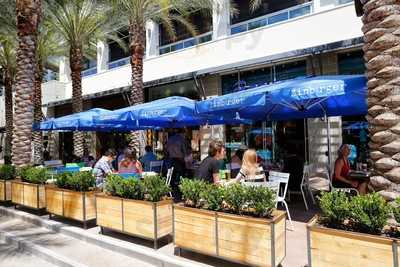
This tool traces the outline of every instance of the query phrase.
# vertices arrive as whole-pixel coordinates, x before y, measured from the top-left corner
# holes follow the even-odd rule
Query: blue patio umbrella
[[[340,76],[320,76],[289,81],[281,84],[281,88],[275,90],[271,90],[268,95],[268,101],[271,106],[268,110],[267,117],[273,120],[302,119],[329,116],[340,116],[363,115],[367,114],[366,89],[366,79],[364,75],[342,75]]]
[[[218,114],[230,117],[239,115],[242,118],[257,120],[286,120],[330,116],[353,115],[359,115],[366,114],[367,110],[366,95],[366,78],[362,75],[338,75],[336,76],[327,76],[305,77],[293,79],[259,87],[240,92],[233,93],[202,101],[196,104],[196,108],[199,114]]]
[[[188,126],[194,126],[208,124],[222,124],[226,123],[224,117],[217,115],[198,115],[195,110],[195,101],[184,97],[173,96],[146,103],[132,106],[114,111],[94,118],[95,123],[100,123],[110,125],[115,124],[128,125],[126,126],[132,125],[136,127],[147,127],[170,128],[176,128]],[[227,121],[234,123],[248,123],[248,121],[234,118],[228,118]]]
[[[368,122],[355,122],[348,125],[343,128],[345,130],[355,130],[368,129]]]
[[[98,124],[94,123],[93,118],[96,115],[105,114],[111,112],[111,111],[105,109],[95,108],[94,109],[57,118],[52,118],[35,125],[34,124],[33,130],[50,131],[103,131],[124,130],[128,131],[132,129],[126,129],[126,127],[121,125],[114,125]]]

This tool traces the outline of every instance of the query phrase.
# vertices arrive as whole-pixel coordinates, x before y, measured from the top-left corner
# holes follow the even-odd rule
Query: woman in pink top
[[[120,162],[118,166],[118,169],[119,173],[137,173],[139,174],[143,172],[141,163],[137,159],[136,154],[136,150],[134,149],[125,149],[124,152],[124,157]]]

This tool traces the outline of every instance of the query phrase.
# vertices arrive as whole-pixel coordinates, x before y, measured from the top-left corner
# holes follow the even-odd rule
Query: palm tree
[[[134,104],[139,104],[144,102],[143,67],[143,60],[145,52],[145,42],[146,36],[145,25],[147,21],[154,21],[163,24],[168,32],[171,36],[175,36],[174,22],[178,22],[186,27],[191,34],[196,35],[196,28],[188,21],[187,17],[194,11],[201,11],[210,14],[213,8],[213,0],[113,0],[113,5],[118,14],[123,15],[127,21],[129,26],[129,49],[131,57],[131,102]],[[133,134],[131,143],[139,152],[140,142],[138,134]]]
[[[366,74],[368,81],[368,114],[367,118],[370,125],[370,155],[374,170],[374,175],[371,179],[372,185],[386,197],[397,195],[400,188],[400,91],[400,81],[399,77],[400,73],[400,35],[399,31],[400,25],[400,1],[363,0],[356,1],[357,13],[362,15],[364,39],[365,42],[363,47],[367,70]]]
[[[108,34],[114,27],[118,27],[115,17],[110,14],[111,9],[106,1],[86,0],[48,0],[48,14],[50,18],[51,26],[65,45],[69,50],[69,58],[72,82],[72,110],[74,113],[83,111],[82,88],[81,82],[82,78],[81,74],[83,67],[84,58],[93,58],[96,52],[96,45],[98,40],[106,36],[113,38]],[[74,154],[82,157],[84,149],[83,145],[84,137],[82,132],[74,132]]]
[[[15,99],[13,143],[12,147],[13,163],[18,167],[31,164],[32,159],[31,138],[32,140],[33,104],[33,97],[32,99],[35,78],[36,62],[36,45],[38,29],[41,20],[42,8],[42,0],[16,0],[16,19],[18,42],[16,57],[17,57],[15,87]]]
[[[56,63],[51,62],[51,58],[59,57],[60,56],[65,55],[65,50],[62,46],[60,41],[57,37],[55,33],[51,27],[47,27],[46,22],[40,28],[37,43],[37,66],[35,78],[34,109],[34,123],[39,123],[43,119],[42,106],[42,87],[44,72],[45,67],[52,69],[57,69]],[[32,133],[34,156],[34,163],[42,163],[43,143],[43,136],[41,131],[35,131]]]
[[[10,163],[11,159],[12,142],[13,122],[13,104],[12,95],[13,85],[15,77],[16,67],[16,46],[17,42],[16,37],[11,33],[0,33],[0,65],[5,94],[5,108],[6,128],[5,151],[5,163]]]

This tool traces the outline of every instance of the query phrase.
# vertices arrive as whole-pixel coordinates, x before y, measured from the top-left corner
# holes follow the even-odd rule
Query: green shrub
[[[184,178],[185,179],[181,179],[181,182],[179,186],[184,202],[185,200],[185,205],[192,207],[200,207],[201,203],[200,201],[201,199],[201,192],[203,192],[207,186],[207,183],[201,180]]]
[[[396,206],[392,207],[392,212],[395,219],[397,223],[400,223],[400,198],[397,198],[395,201],[394,205]]]
[[[66,182],[66,187],[71,190],[85,192],[83,191],[88,191],[93,188],[95,187],[95,182],[96,180],[92,173],[93,172],[87,171],[83,172],[78,172],[74,173],[70,176],[69,177]]]
[[[163,199],[170,191],[170,187],[166,184],[166,180],[162,178],[159,176],[148,176],[142,180],[144,192],[145,194],[144,196],[145,200],[153,202],[157,202]]]
[[[24,167],[20,169],[20,176],[22,180],[28,182],[28,183],[41,184],[45,184],[47,180],[47,171],[45,168],[37,167]]]
[[[30,166],[23,166],[25,167],[21,167],[16,170],[16,175],[22,179],[24,180],[27,175],[28,170],[34,167]]]
[[[348,198],[344,192],[337,191],[333,191],[328,193],[324,192],[319,199],[320,201],[320,205],[322,212],[322,222],[333,228],[343,228],[345,220],[349,218],[350,212],[349,206],[349,202]]]
[[[352,228],[356,231],[374,234],[378,234],[382,232],[384,226],[386,225],[390,215],[390,207],[386,201],[377,193],[376,193],[353,197],[350,203],[350,207],[351,213],[350,220]]]
[[[61,173],[56,175],[55,180],[55,185],[60,188],[68,189],[68,188],[67,184],[69,179],[71,179],[72,174],[68,172],[64,172],[66,173]]]
[[[137,180],[136,178],[131,177],[127,179],[122,179],[121,183],[120,184],[116,184],[116,195],[123,198],[130,199],[139,200],[143,200],[144,198],[144,190],[142,181]]]
[[[251,213],[258,217],[271,217],[274,209],[275,208],[276,194],[273,190],[265,187],[249,187],[245,190],[247,190],[247,201],[248,207]]]
[[[123,181],[123,178],[120,176],[116,174],[109,174],[106,178],[105,187],[105,191],[112,195],[117,196],[117,190],[120,190],[121,185]]]
[[[218,211],[222,209],[223,208],[223,204],[225,192],[226,191],[224,187],[212,184],[207,184],[204,186],[204,190],[200,192],[200,198],[205,201],[204,202],[204,207],[210,210]]]
[[[0,166],[0,179],[9,180],[14,178],[16,173],[15,168],[13,165],[7,164],[5,164]]]
[[[248,211],[248,206],[247,208],[248,200],[247,188],[241,184],[235,183],[226,188],[225,201],[230,210],[237,214],[242,214],[244,210]]]

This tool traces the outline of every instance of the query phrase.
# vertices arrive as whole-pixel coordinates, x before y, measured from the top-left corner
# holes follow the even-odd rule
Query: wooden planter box
[[[242,216],[185,207],[181,205],[174,205],[174,245],[179,249],[184,249],[205,254],[222,258],[230,261],[257,266],[277,266],[284,260],[286,253],[286,213],[282,211],[275,211],[273,219],[265,219]]]
[[[36,184],[28,183],[17,180],[11,180],[11,199],[12,203],[23,206],[35,209],[44,209],[46,206],[45,190],[45,186],[41,184]]]
[[[82,222],[85,229],[88,221],[96,219],[95,202],[95,191],[81,192],[63,189],[53,186],[46,186],[46,199],[47,205],[46,209],[50,214],[56,215],[75,220]]]
[[[0,201],[4,202],[7,201],[11,201],[11,181],[9,180],[4,180],[0,179]]]
[[[317,224],[318,217],[316,215],[307,225],[307,245],[309,267],[320,267],[318,266],[329,267],[387,267],[398,266],[399,258],[398,260],[399,248],[395,239],[366,234],[333,229],[324,227]]]
[[[96,203],[97,223],[102,229],[105,228],[109,229],[130,235],[135,236],[154,241],[154,248],[157,249],[157,240],[172,233],[172,200],[165,200],[158,202],[152,202],[126,199],[110,196],[103,194],[96,194]]]

